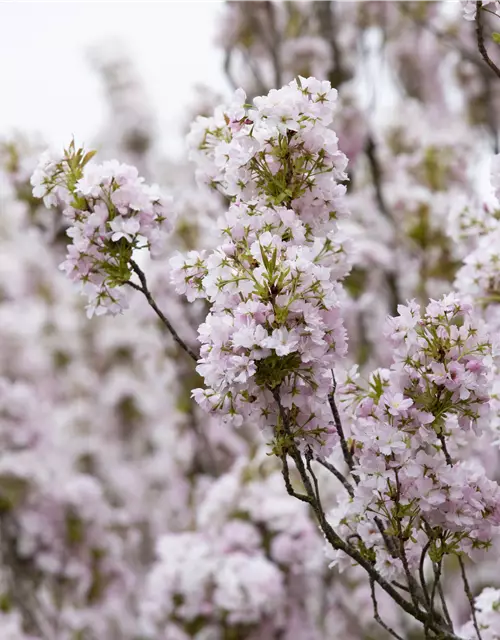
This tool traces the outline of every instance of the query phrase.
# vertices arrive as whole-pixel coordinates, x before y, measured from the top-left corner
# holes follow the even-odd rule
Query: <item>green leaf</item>
[[[266,387],[273,389],[279,386],[283,381],[288,376],[299,369],[302,363],[300,354],[294,352],[282,357],[273,354],[257,362],[257,370],[255,379],[258,385],[262,387]]]
[[[276,196],[274,200],[276,205],[278,205],[282,203],[287,197],[289,197],[286,192],[283,192]]]
[[[276,267],[277,255],[277,248],[275,248],[270,262],[270,272],[273,273]]]
[[[96,150],[92,150],[86,153],[86,154],[83,158],[82,163],[81,161],[82,166],[84,166],[96,155],[97,151]]]
[[[265,251],[262,246],[261,244],[260,246],[261,254],[263,263],[267,271],[269,272],[269,261]]]
[[[492,36],[492,40],[497,44],[500,44],[500,33],[496,32],[493,32]]]

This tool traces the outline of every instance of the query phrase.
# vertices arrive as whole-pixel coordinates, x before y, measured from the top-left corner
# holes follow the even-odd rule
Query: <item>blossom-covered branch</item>
[[[46,207],[59,205],[70,224],[66,234],[72,239],[66,259],[61,267],[71,279],[80,283],[82,293],[88,297],[87,316],[121,313],[128,306],[127,285],[142,292],[150,305],[178,344],[196,361],[197,356],[184,342],[155,302],[149,290],[145,275],[133,258],[134,251],[147,248],[153,257],[161,250],[164,235],[171,231],[174,217],[171,198],[162,195],[157,186],[147,186],[139,175],[136,168],[113,161],[98,165],[90,162],[96,153],[77,149],[73,141],[60,159],[45,153],[31,179],[35,197],[43,198]],[[140,286],[130,280],[133,272],[139,277]]]

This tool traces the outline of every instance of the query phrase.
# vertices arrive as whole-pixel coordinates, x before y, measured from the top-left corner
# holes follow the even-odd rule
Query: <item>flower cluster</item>
[[[319,638],[321,623],[314,616],[315,604],[310,595],[327,573],[324,569],[321,539],[303,504],[288,499],[280,472],[261,448],[256,458],[249,463],[247,458],[239,459],[230,471],[219,478],[204,496],[194,531],[165,535],[158,541],[156,561],[147,579],[141,610],[141,622],[145,638],[169,637],[184,637],[197,630],[211,633],[213,638],[240,637],[270,640],[278,636],[289,638]]]
[[[497,483],[486,478],[483,469],[469,461],[453,460],[451,454],[454,432],[473,428],[478,430],[489,414],[489,385],[492,368],[491,345],[481,323],[474,317],[471,307],[452,293],[439,301],[431,301],[424,311],[415,303],[399,307],[400,315],[388,321],[388,336],[394,348],[394,360],[390,370],[378,370],[373,373],[367,390],[363,390],[351,376],[349,382],[355,398],[353,439],[355,470],[358,480],[352,499],[346,500],[335,510],[332,520],[344,537],[352,540],[362,553],[375,562],[380,573],[390,578],[404,570],[415,570],[427,552],[434,562],[441,561],[444,555],[462,553],[473,556],[476,550],[488,548],[500,524],[500,488]]]
[[[232,104],[213,118],[199,118],[190,135],[201,177],[233,199],[222,225],[223,243],[207,257],[192,251],[184,260],[178,255],[172,262],[172,279],[180,293],[187,293],[190,298],[205,297],[213,307],[199,330],[202,347],[198,370],[209,388],[194,390],[195,399],[208,410],[220,413],[238,426],[249,415],[274,436],[279,423],[282,436],[329,451],[335,436],[326,399],[332,387],[331,369],[346,350],[346,338],[339,307],[343,292],[338,282],[349,270],[345,243],[335,221],[345,216],[344,187],[336,181],[345,179],[346,158],[338,149],[336,136],[330,128],[336,95],[328,82],[302,78],[254,100],[254,108],[246,108],[243,94],[238,91]],[[277,391],[292,420],[288,434],[273,397]]]
[[[477,3],[476,0],[462,0],[463,10],[463,17],[467,20],[471,21],[475,20],[476,16]],[[498,15],[500,14],[500,2],[497,0],[482,0],[482,6],[493,5],[493,6],[488,7],[488,11],[489,11]]]
[[[158,564],[152,573],[148,587],[151,593],[149,606],[145,608],[144,615],[160,629],[168,630],[168,618],[181,619],[187,632],[203,626],[210,626],[210,617],[216,625],[221,624],[226,615],[228,626],[248,625],[258,623],[261,617],[270,617],[274,615],[285,597],[281,574],[277,567],[260,554],[252,554],[236,549],[231,552],[223,550],[199,533],[168,534],[160,540],[157,548]],[[233,527],[231,533],[236,537],[234,545],[252,543],[244,537],[255,533],[242,522],[238,529]],[[205,619],[200,621],[200,614]]]
[[[87,308],[89,317],[106,313],[116,314],[127,306],[127,294],[124,286],[131,278],[131,262],[134,250],[147,247],[153,256],[161,249],[163,234],[172,229],[172,210],[170,200],[162,195],[157,186],[147,186],[134,167],[111,161],[98,165],[89,163],[95,153],[91,152],[85,154],[72,143],[62,159],[55,159],[48,154],[44,155],[32,177],[33,193],[35,197],[43,197],[46,207],[60,206],[71,227],[66,231],[72,242],[68,247],[67,260],[60,266],[71,279],[82,283],[82,292],[90,298]]]
[[[253,106],[245,104],[246,94],[240,89],[235,92],[232,102],[226,107],[219,107],[212,118],[200,117],[195,121],[188,137],[192,159],[198,164],[197,175],[200,182],[215,186],[228,196],[236,196],[238,201],[249,202],[256,198],[277,206],[285,202],[300,215],[303,222],[311,224],[313,229],[332,219],[331,213],[339,208],[346,188],[336,183],[346,179],[347,158],[338,148],[338,137],[328,126],[332,122],[337,93],[327,81],[321,82],[313,78],[300,78],[278,90],[272,89],[267,96],[255,97]]]

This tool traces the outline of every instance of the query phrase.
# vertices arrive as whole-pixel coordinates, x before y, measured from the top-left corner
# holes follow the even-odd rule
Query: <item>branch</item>
[[[314,512],[323,533],[333,549],[342,551],[364,569],[372,580],[376,583],[406,612],[438,635],[441,640],[460,640],[456,636],[432,616],[404,598],[375,568],[373,564],[368,560],[354,547],[345,541],[337,534],[328,521],[314,490],[301,455],[294,441],[290,426],[289,417],[281,402],[278,387],[270,390],[277,404],[284,432],[290,443],[283,455],[282,459],[288,454],[294,461],[306,492],[305,501],[309,502]],[[312,473],[314,484],[317,489],[317,480]]]
[[[369,164],[373,182],[377,204],[382,214],[392,222],[393,218],[385,199],[382,188],[382,173],[376,152],[376,146],[372,135],[369,133],[367,140],[365,151]]]
[[[420,590],[417,580],[411,574],[407,557],[401,522],[402,518],[398,515],[396,515],[397,529],[397,538],[399,542],[398,556],[402,563],[404,571],[406,576],[410,594],[412,600],[416,606],[423,600],[423,604],[426,605],[425,595],[422,599],[419,592]],[[396,484],[396,496],[395,500],[396,510],[396,514],[399,510],[401,491],[401,487],[397,468],[394,469]]]
[[[149,304],[169,331],[177,344],[197,363],[199,357],[180,337],[170,322],[159,308],[157,305],[148,288],[146,278],[144,273],[134,260],[130,260],[132,270],[136,273],[142,285],[140,286],[129,280],[126,284],[143,293]]]
[[[148,288],[145,274],[140,268],[135,261],[131,260],[132,269],[138,276],[141,283],[140,286],[130,280],[126,283],[134,289],[143,293],[151,307],[152,307],[162,322],[167,328],[179,346],[197,363],[198,357],[190,347],[184,343],[173,327],[170,322],[156,304]],[[200,462],[200,468],[207,473],[214,476],[217,475],[217,461],[208,438],[204,430],[198,428],[195,417],[191,410],[190,421],[190,425],[196,436],[202,441],[203,455],[203,462]],[[195,453],[195,460],[197,455]]]
[[[438,435],[438,439],[440,440],[442,446],[442,450],[444,454],[447,465],[452,466],[453,466],[453,462],[446,445],[446,441],[445,437],[443,433],[439,433]]]
[[[432,612],[432,604],[429,595],[424,573],[424,564],[426,555],[429,548],[431,544],[431,540],[429,539],[423,548],[420,559],[419,566],[419,575],[423,593],[427,604]]]
[[[354,460],[352,454],[349,449],[345,436],[339,412],[335,401],[336,381],[332,370],[333,386],[332,392],[331,392],[328,397],[331,410],[333,416],[336,429],[339,436],[344,459],[352,474],[354,466]]]
[[[370,133],[367,140],[365,151],[368,161],[375,191],[375,198],[379,209],[385,218],[394,223],[393,217],[386,202],[382,187],[383,175],[377,155],[375,141]],[[389,271],[385,273],[390,296],[391,315],[397,315],[397,309],[399,302],[399,294],[397,280],[394,273]]]
[[[378,610],[378,605],[375,592],[375,584],[373,578],[370,578],[371,597],[373,606],[374,614],[374,618],[377,623],[383,628],[392,636],[398,640],[405,640],[385,623],[383,621],[380,617]]]
[[[434,610],[434,605],[436,592],[440,585],[441,576],[442,568],[442,559],[435,563],[433,561],[434,582],[432,588],[430,599],[431,607],[431,612],[435,611]]]
[[[315,457],[316,461],[328,470],[340,481],[351,497],[354,497],[354,490],[352,486],[342,473],[337,470],[333,465],[323,458],[319,457]]]
[[[483,60],[469,51],[447,33],[439,30],[428,24],[407,13],[403,3],[400,3],[400,11],[424,30],[434,35],[438,42],[443,44],[448,48],[460,53],[461,57],[476,66],[483,76],[487,111],[487,124],[493,139],[495,155],[499,152],[499,143],[498,136],[495,124],[495,117],[494,108],[492,104],[491,89],[489,85],[489,80],[491,76],[486,68],[484,67]],[[484,6],[481,10],[489,12]]]
[[[500,70],[496,64],[492,61],[487,51],[484,40],[484,36],[482,20],[482,1],[478,0],[476,3],[476,34],[478,49],[483,59],[493,72],[500,78]]]
[[[284,453],[281,458],[282,460],[282,474],[284,478],[286,488],[289,495],[309,504],[312,504],[308,496],[295,492],[291,483],[290,475],[286,453]]]
[[[450,616],[445,597],[442,586],[440,581],[438,581],[438,590],[444,615],[446,620],[450,627],[451,628],[453,628],[453,624]]]
[[[306,461],[307,469],[309,473],[313,480],[315,491],[315,498],[317,502],[318,507],[323,513],[323,507],[321,501],[319,489],[319,484],[316,476],[313,471],[311,466],[311,462],[313,459],[313,454],[312,450],[308,445],[306,452]]]
[[[462,579],[464,584],[464,589],[471,608],[471,612],[474,628],[476,632],[478,640],[482,640],[482,638],[477,620],[473,597],[467,577],[463,560],[461,556],[458,556]]]

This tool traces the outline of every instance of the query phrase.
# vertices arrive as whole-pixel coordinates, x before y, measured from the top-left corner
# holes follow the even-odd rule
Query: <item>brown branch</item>
[[[136,273],[142,285],[140,286],[131,281],[127,281],[127,284],[133,288],[143,293],[149,304],[169,331],[177,344],[197,363],[199,357],[180,337],[170,322],[159,308],[156,303],[149,290],[144,272],[140,268],[135,261],[129,260],[133,270]]]
[[[419,592],[418,583],[413,576],[410,571],[409,565],[406,553],[405,543],[403,535],[402,524],[402,516],[396,515],[397,531],[399,543],[398,556],[402,563],[407,580],[408,585],[411,598],[416,606],[421,600]],[[395,497],[396,513],[398,514],[400,505],[401,489],[397,467],[394,471],[396,482],[396,499]],[[426,604],[425,597],[423,598],[424,604]]]
[[[376,150],[376,145],[372,135],[370,134],[367,139],[365,150],[375,191],[375,197],[379,210],[385,218],[394,223],[393,217],[387,204],[382,187],[383,176]],[[390,296],[390,301],[391,315],[396,315],[400,297],[398,287],[397,280],[394,272],[388,270],[385,275]]]
[[[354,466],[354,460],[352,454],[349,449],[345,436],[341,419],[335,400],[335,394],[337,385],[335,377],[332,370],[333,388],[328,397],[329,403],[336,429],[340,439],[340,442],[344,459],[349,469],[352,473]]]
[[[428,540],[424,547],[423,547],[419,563],[419,574],[422,590],[427,604],[432,610],[432,606],[428,591],[424,573],[424,564],[426,555],[429,548],[431,544],[431,540]]]
[[[446,601],[443,589],[440,581],[438,581],[438,590],[443,611],[446,620],[450,627],[451,628],[453,628],[453,625]]]
[[[365,150],[369,165],[373,183],[375,190],[375,195],[378,207],[383,215],[392,222],[393,218],[385,199],[382,188],[382,172],[376,151],[376,146],[372,135],[368,134]]]
[[[440,585],[442,568],[442,558],[439,562],[433,563],[434,581],[432,588],[430,599],[431,607],[431,611],[434,611],[434,607],[435,597],[437,591]]]
[[[286,453],[284,453],[281,458],[282,460],[282,473],[285,482],[285,486],[289,495],[309,504],[311,504],[311,500],[308,496],[295,492],[291,483],[290,475]]]
[[[376,598],[375,589],[375,585],[374,581],[371,577],[370,579],[371,597],[373,606],[374,614],[374,618],[377,623],[383,628],[392,636],[398,640],[405,640],[385,623],[384,623],[379,614],[378,609],[378,603]]]
[[[442,450],[444,454],[446,462],[449,466],[453,466],[453,462],[446,445],[446,441],[445,437],[443,433],[439,433],[437,438],[441,441]]]
[[[352,486],[348,481],[343,474],[336,469],[335,466],[323,458],[319,457],[316,457],[316,461],[332,473],[342,484],[351,497],[354,497],[354,490]]]
[[[474,600],[467,577],[463,560],[461,556],[458,556],[459,565],[460,565],[461,574],[465,592],[470,605],[473,624],[477,635],[478,640],[483,640],[481,635],[474,605]]]
[[[290,426],[288,415],[283,406],[280,399],[279,388],[270,389],[276,402],[284,432],[287,437],[288,444],[284,456],[289,455],[295,463],[306,493],[309,502],[319,523],[321,529],[327,540],[334,549],[342,551],[364,569],[370,578],[382,588],[403,610],[434,632],[443,640],[460,640],[432,616],[404,598],[389,581],[383,578],[372,563],[368,560],[354,547],[339,536],[332,527],[328,521],[320,503],[317,498],[300,452],[294,442]],[[317,489],[317,482],[313,473],[313,480]]]
[[[500,79],[500,70],[496,64],[492,61],[488,53],[485,45],[483,28],[482,19],[482,1],[478,0],[476,3],[476,16],[475,20],[476,24],[476,34],[478,49],[483,59],[490,68],[495,74]]]

